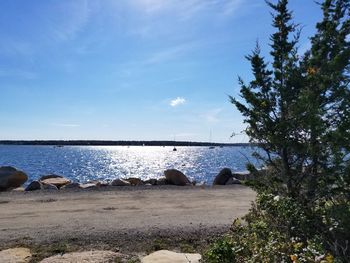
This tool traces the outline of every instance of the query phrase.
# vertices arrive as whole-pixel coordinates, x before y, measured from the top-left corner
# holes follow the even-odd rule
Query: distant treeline
[[[220,143],[198,142],[174,141],[115,141],[93,140],[0,140],[0,144],[5,145],[51,145],[74,146],[253,146],[252,144],[246,143]]]

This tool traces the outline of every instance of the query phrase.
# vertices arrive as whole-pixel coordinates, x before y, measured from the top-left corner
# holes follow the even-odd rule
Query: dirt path
[[[80,243],[114,241],[119,245],[125,241],[129,245],[135,242],[159,235],[186,235],[193,232],[206,234],[218,232],[227,230],[234,218],[243,216],[248,210],[255,197],[255,193],[247,187],[236,185],[231,187],[202,188],[198,187],[146,187],[129,190],[113,187],[102,190],[67,191],[51,192],[12,192],[0,193],[0,246],[4,247],[11,243],[27,241],[36,244],[53,242],[59,240],[74,240]]]

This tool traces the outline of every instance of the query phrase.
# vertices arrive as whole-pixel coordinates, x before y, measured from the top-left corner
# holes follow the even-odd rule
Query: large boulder
[[[181,186],[187,185],[191,184],[191,183],[187,177],[180,171],[175,169],[169,169],[164,172],[165,177],[168,183],[171,184]]]
[[[56,255],[45,259],[40,262],[43,263],[71,263],[75,262],[94,263],[118,262],[120,262],[124,255],[115,252],[109,251],[86,251],[82,252],[78,252]]]
[[[27,263],[31,261],[32,255],[29,249],[27,248],[11,248],[13,249],[8,249],[0,251],[0,262],[13,263]]]
[[[174,252],[165,250],[161,250],[153,253],[149,255],[144,257],[141,261],[143,263],[186,263],[190,262],[193,263],[197,263],[201,262],[201,255],[199,254],[179,253]]]
[[[48,174],[50,175],[45,175],[40,178],[39,181],[42,181],[47,179],[58,178],[65,178],[63,176],[54,174]]]
[[[2,191],[10,189],[17,188],[21,186],[28,180],[28,176],[23,172],[13,167],[9,166],[3,166],[5,167],[0,167],[0,191]]]
[[[54,185],[58,188],[60,188],[71,183],[72,182],[68,179],[63,177],[57,177],[53,178],[49,178],[42,180],[40,180],[41,183],[45,185],[48,184]]]
[[[111,184],[113,186],[129,186],[131,185],[130,182],[127,181],[123,179],[116,179],[112,181]]]
[[[32,181],[25,189],[25,191],[32,191],[39,190],[43,189],[43,184],[41,182],[37,181]]]
[[[225,185],[229,179],[233,177],[231,169],[227,168],[223,168],[215,178],[213,182],[213,185]]]

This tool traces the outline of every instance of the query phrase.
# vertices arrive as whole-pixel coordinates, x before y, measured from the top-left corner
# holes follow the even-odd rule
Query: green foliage
[[[226,237],[218,240],[214,243],[206,253],[205,256],[206,261],[212,263],[230,263],[235,261],[235,256],[233,248],[233,245],[230,237]]]
[[[293,199],[288,197],[282,198],[267,194],[259,194],[256,203],[251,209],[250,213],[244,218],[244,223],[237,219],[234,222],[231,228],[230,234],[223,239],[216,242],[210,249],[206,255],[205,259],[207,263],[228,262],[246,262],[250,263],[267,262],[321,262],[322,259],[324,263],[331,262],[336,262],[333,256],[325,250],[322,236],[312,235],[315,231],[312,228],[319,218],[313,218],[313,215],[307,213],[307,209],[301,203],[295,203]],[[290,231],[285,230],[289,227]],[[289,235],[292,231],[293,235]]]
[[[230,97],[231,101],[244,116],[247,127],[246,132],[252,142],[264,149],[265,155],[256,154],[265,164],[265,170],[259,170],[251,165],[247,169],[257,176],[255,181],[248,182],[258,193],[257,201],[245,218],[245,225],[236,220],[233,225],[229,237],[217,242],[209,251],[207,262],[350,262],[350,96],[350,0],[325,0],[319,4],[323,13],[323,18],[316,26],[316,33],[311,39],[311,48],[303,56],[299,55],[298,46],[300,31],[292,19],[292,12],[288,10],[288,0],[279,0],[276,4],[268,2],[273,11],[273,26],[276,32],[271,35],[271,64],[261,54],[259,44],[247,58],[251,65],[253,78],[248,84],[239,78],[242,99]]]

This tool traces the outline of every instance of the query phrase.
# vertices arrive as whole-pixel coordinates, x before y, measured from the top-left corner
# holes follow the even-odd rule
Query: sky
[[[229,101],[228,95],[239,97],[238,75],[248,82],[251,78],[250,66],[245,57],[254,47],[257,39],[267,59],[269,50],[269,36],[272,32],[270,9],[263,0],[34,0],[0,0],[0,140],[36,139],[107,140],[173,140],[186,141],[247,142],[248,138],[243,134],[231,137],[232,133],[238,134],[245,129],[242,116]],[[320,7],[312,0],[290,0],[290,7],[294,12],[294,20],[303,27],[299,52],[305,51],[310,46],[308,38],[314,33],[314,24],[321,19]]]

